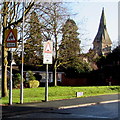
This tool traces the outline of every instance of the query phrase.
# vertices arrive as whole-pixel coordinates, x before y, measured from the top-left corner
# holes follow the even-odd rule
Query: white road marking
[[[81,104],[77,105],[67,106],[60,107],[57,109],[65,109],[78,107],[82,107],[94,105],[100,104],[111,103],[116,102],[120,102],[120,100],[113,100],[109,101],[104,101],[96,103]]]

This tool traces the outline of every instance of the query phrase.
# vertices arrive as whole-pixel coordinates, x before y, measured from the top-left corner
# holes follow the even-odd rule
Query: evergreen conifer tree
[[[71,63],[69,62],[73,62],[73,60],[77,59],[79,54],[80,54],[80,41],[78,37],[79,33],[77,32],[78,28],[74,20],[70,19],[68,19],[64,25],[62,29],[62,33],[63,33],[61,44],[59,49],[60,53],[59,52],[60,61],[66,64]]]
[[[32,12],[30,18],[29,22],[28,20],[29,26],[27,30],[28,34],[29,32],[28,39],[26,41],[25,45],[24,49],[25,47],[25,58],[24,58],[26,66],[27,65],[37,65],[41,63],[42,57],[42,48],[43,50],[42,44],[42,40],[41,29],[41,25],[40,23],[36,12]]]

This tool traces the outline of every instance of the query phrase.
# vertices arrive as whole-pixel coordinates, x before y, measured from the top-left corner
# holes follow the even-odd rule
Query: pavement
[[[2,114],[3,118],[8,116],[12,116],[20,114],[32,113],[38,111],[36,112],[41,111],[49,110],[60,109],[64,109],[78,107],[88,106],[92,105],[101,104],[115,102],[120,102],[120,94],[114,94],[110,95],[104,95],[89,97],[82,98],[81,96],[81,98],[67,99],[59,100],[51,101],[36,103],[32,103],[18,104],[14,104],[10,106],[2,106]]]

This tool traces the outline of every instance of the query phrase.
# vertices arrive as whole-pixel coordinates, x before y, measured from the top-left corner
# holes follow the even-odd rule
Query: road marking
[[[65,109],[79,107],[84,107],[94,105],[100,104],[111,103],[116,102],[120,102],[120,100],[111,100],[109,101],[105,101],[94,103],[82,104],[69,106],[64,106],[57,108],[60,109]]]
[[[120,102],[120,100],[113,100],[109,101],[106,101],[100,102],[101,104],[108,103],[119,102]]]
[[[102,116],[90,115],[84,115],[72,114],[73,115],[78,116],[84,118],[82,117],[87,118],[105,118],[103,119],[107,118],[108,120],[109,117]]]

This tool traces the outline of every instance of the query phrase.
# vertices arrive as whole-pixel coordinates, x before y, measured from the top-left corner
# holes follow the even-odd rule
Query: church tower
[[[101,17],[99,26],[97,34],[95,37],[94,41],[93,42],[93,49],[97,55],[98,54],[99,56],[104,55],[105,55],[111,52],[111,47],[112,43],[108,34],[106,26],[106,21],[104,12],[104,8],[103,8]]]

